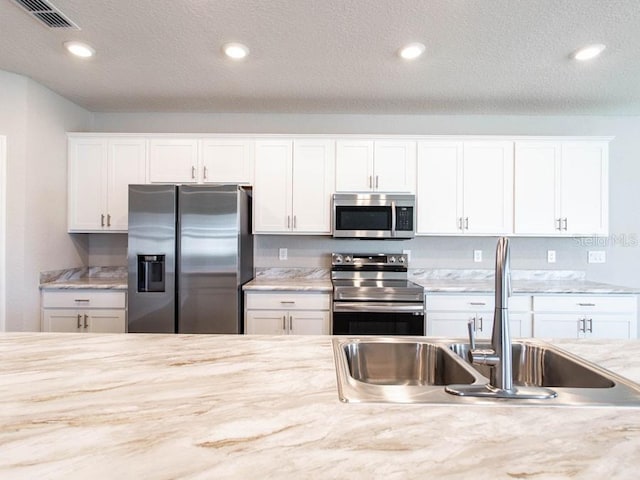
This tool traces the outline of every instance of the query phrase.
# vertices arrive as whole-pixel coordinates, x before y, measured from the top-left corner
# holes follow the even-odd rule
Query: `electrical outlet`
[[[606,252],[604,251],[588,251],[588,263],[605,263],[606,261]]]
[[[411,250],[405,249],[401,252],[406,255],[407,255],[407,260],[411,261]]]
[[[556,261],[556,251],[554,250],[548,250],[547,253],[547,262],[550,263],[555,263]]]
[[[288,249],[286,248],[279,248],[279,260],[287,260],[288,256]]]
[[[473,254],[474,262],[482,262],[482,250],[474,250]]]

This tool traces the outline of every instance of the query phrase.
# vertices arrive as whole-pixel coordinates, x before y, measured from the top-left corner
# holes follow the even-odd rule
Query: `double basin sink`
[[[513,382],[515,387],[546,387],[556,392],[556,397],[548,399],[501,399],[458,396],[445,392],[446,385],[486,385],[489,381],[491,367],[471,364],[468,360],[469,344],[458,341],[438,338],[394,337],[389,338],[369,337],[354,338],[334,337],[333,342],[340,401],[347,402],[423,403],[444,404],[478,404],[568,406],[640,406],[640,386],[626,379],[551,345],[536,340],[519,340],[512,343]],[[479,344],[477,348],[490,348],[490,345]]]

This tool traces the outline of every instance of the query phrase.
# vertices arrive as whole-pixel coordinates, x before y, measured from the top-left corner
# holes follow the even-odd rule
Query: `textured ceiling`
[[[593,114],[640,114],[640,4],[638,0],[113,0],[106,1],[50,0],[82,30],[48,30],[8,0],[0,0],[0,69],[26,75],[91,111],[108,112],[182,111],[201,112],[436,113]],[[579,64],[568,58],[575,49],[591,42],[608,45],[602,57],[590,63]],[[70,57],[61,47],[65,40],[80,40],[91,44],[97,51],[95,58],[85,61]],[[220,46],[232,40],[247,43],[252,53],[244,62],[233,62],[221,57]],[[399,46],[417,40],[427,45],[426,54],[414,63],[402,61],[395,55]]]

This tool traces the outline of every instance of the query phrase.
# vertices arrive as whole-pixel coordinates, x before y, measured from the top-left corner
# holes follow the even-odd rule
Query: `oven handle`
[[[391,312],[414,313],[424,314],[424,303],[406,303],[384,302],[333,302],[333,312]]]

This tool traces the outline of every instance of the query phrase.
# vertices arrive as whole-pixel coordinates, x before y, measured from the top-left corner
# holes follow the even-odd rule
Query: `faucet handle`
[[[470,347],[471,351],[476,350],[475,326],[475,319],[473,318],[468,321],[468,332]]]

